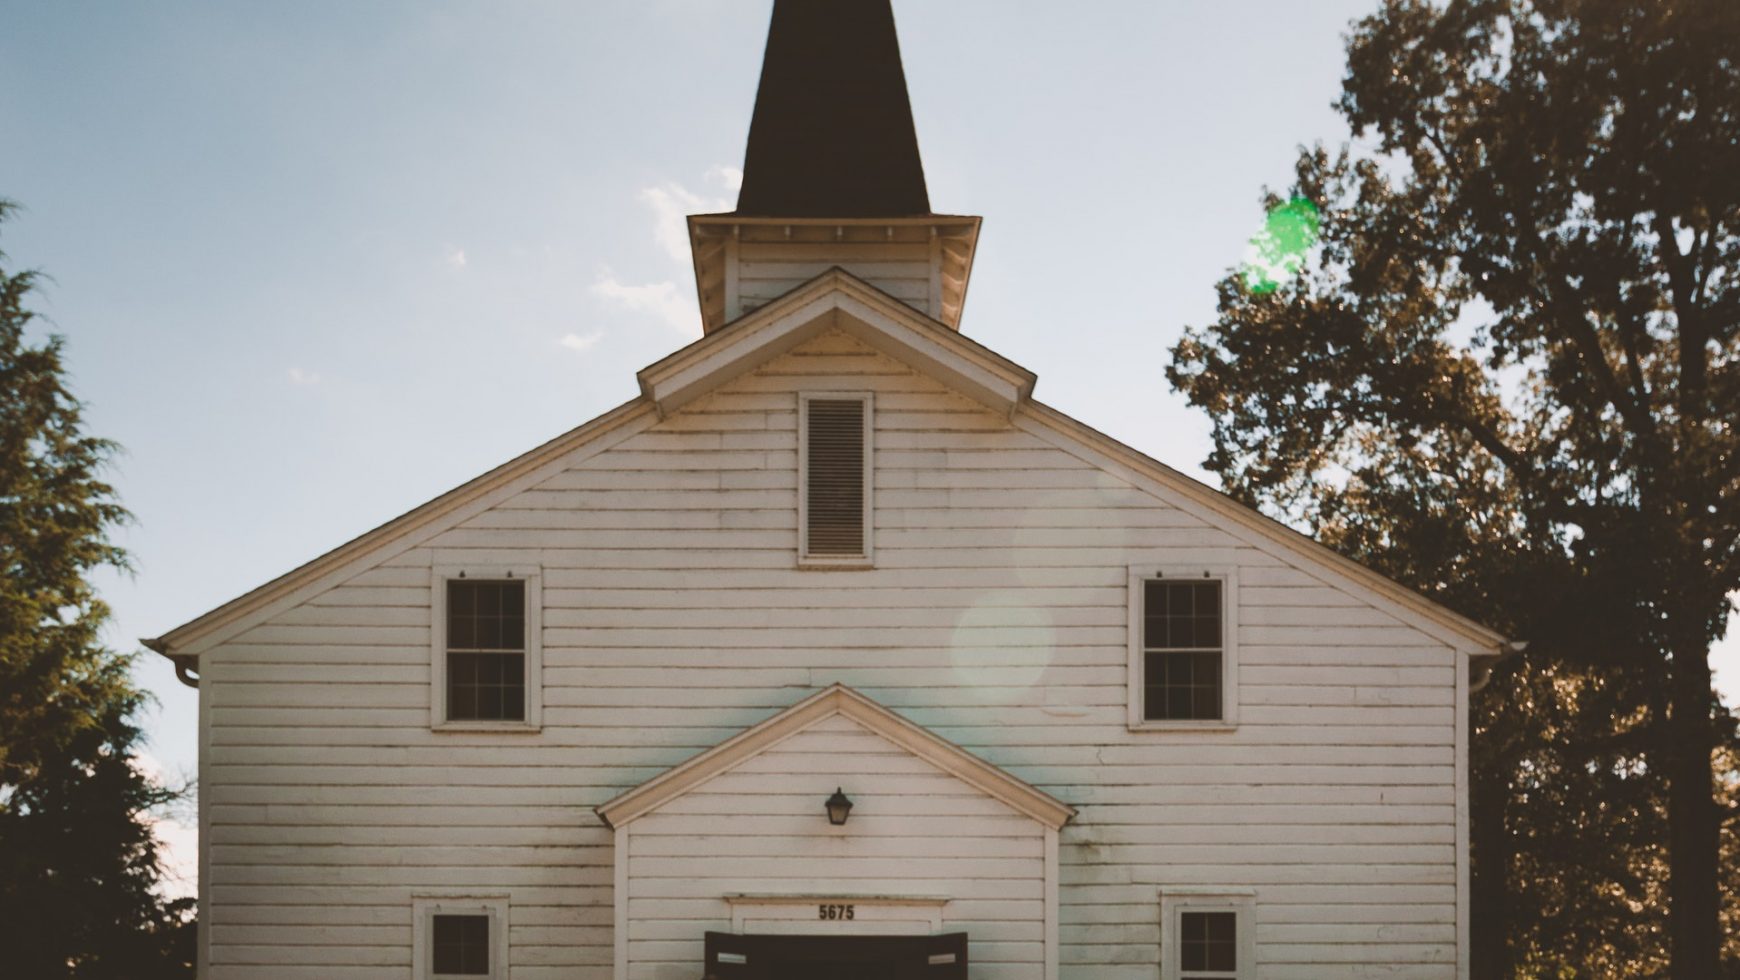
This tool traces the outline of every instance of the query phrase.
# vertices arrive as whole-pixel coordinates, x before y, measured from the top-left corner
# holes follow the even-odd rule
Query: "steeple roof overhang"
[[[780,242],[815,247],[817,256],[839,255],[842,249],[824,247],[830,244],[848,249],[869,245],[926,240],[930,243],[940,304],[940,321],[959,331],[982,221],[980,216],[943,214],[902,217],[760,217],[724,212],[691,215],[687,218],[697,297],[706,334],[718,330],[726,323],[728,279],[733,273],[730,244]]]

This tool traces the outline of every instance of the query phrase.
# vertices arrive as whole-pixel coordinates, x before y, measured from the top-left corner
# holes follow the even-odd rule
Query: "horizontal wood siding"
[[[811,727],[633,822],[629,836],[630,980],[695,977],[705,930],[730,931],[732,909],[720,896],[731,894],[785,894],[951,896],[942,913],[945,930],[970,932],[975,974],[991,980],[1043,980],[1044,831],[1041,825],[847,719],[836,716]],[[832,828],[823,814],[822,802],[840,785],[856,802],[846,827]],[[830,931],[865,931],[874,926],[854,923],[831,926]]]
[[[760,243],[744,241],[737,246],[737,282],[739,313],[749,312],[837,266],[930,316],[933,256],[928,242],[855,243],[845,242],[823,248],[813,244]]]
[[[590,809],[830,683],[843,682],[1080,809],[1061,837],[1062,976],[1098,980],[1156,975],[1159,889],[1165,885],[1255,890],[1261,977],[1447,980],[1455,976],[1455,655],[1445,645],[840,335],[824,335],[632,437],[249,631],[202,660],[211,744],[202,789],[210,829],[210,929],[214,978],[376,978],[409,968],[411,894],[459,888],[510,895],[515,979],[604,978],[612,971],[613,838]],[[544,730],[537,734],[435,733],[428,730],[431,567],[502,563],[543,568]],[[1241,726],[1235,732],[1130,732],[1125,725],[1126,577],[1130,564],[1237,566],[1240,589]],[[796,394],[799,390],[874,391],[876,568],[843,571],[796,568]],[[632,897],[651,978],[698,977],[699,923],[717,920],[699,862],[687,854],[646,854],[675,873],[659,889]],[[1023,963],[1029,885],[1011,883],[1007,909],[987,886],[1029,858],[1015,835],[949,873],[976,945]],[[904,829],[926,849],[987,816],[938,776],[879,772],[884,755],[837,760],[841,771],[900,778]],[[812,826],[819,798],[793,794],[787,773],[750,767],[730,777],[750,801],[794,826]],[[932,858],[864,858],[862,882],[912,891],[900,881]],[[764,841],[714,841],[740,872],[772,860]],[[657,818],[722,816],[708,793],[674,800]],[[936,777],[935,796],[906,791]]]

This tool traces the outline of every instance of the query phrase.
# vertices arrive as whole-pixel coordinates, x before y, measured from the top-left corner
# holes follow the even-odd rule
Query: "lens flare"
[[[1296,197],[1269,210],[1261,232],[1252,238],[1247,249],[1242,273],[1246,287],[1251,293],[1268,294],[1277,291],[1282,284],[1295,278],[1303,267],[1308,254],[1318,241],[1321,222],[1320,211],[1309,199]]]
[[[1051,616],[1045,610],[1028,605],[1032,597],[1012,592],[996,592],[984,597],[962,612],[950,641],[950,660],[955,674],[967,692],[988,701],[997,699],[997,690],[1037,687],[1056,656],[1057,631]]]

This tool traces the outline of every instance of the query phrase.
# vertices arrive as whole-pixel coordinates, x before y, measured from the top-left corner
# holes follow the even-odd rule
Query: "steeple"
[[[744,165],[744,178],[735,214],[787,217],[875,217],[928,215],[931,210],[889,0],[775,0]]]
[[[980,223],[977,217],[932,213],[889,0],[775,0],[751,125],[738,204],[733,212],[688,217],[704,331],[710,333],[836,266],[952,329],[958,329]]]

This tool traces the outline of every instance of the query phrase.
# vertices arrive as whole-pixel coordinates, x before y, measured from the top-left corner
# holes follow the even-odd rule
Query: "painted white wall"
[[[598,455],[254,628],[201,659],[210,729],[203,774],[212,977],[341,979],[408,975],[413,891],[461,887],[511,895],[514,978],[607,978],[613,959],[613,838],[589,809],[835,681],[847,684],[1080,809],[1061,837],[1062,976],[1152,980],[1159,953],[1158,888],[1191,885],[1254,889],[1260,977],[1449,979],[1456,976],[1456,655],[1440,641],[1059,447],[838,334],[814,340]],[[429,729],[430,568],[471,562],[539,565],[544,573],[544,730],[534,735],[433,733]],[[1228,733],[1131,732],[1125,725],[1126,579],[1128,566],[1198,564],[1238,568],[1241,726]],[[796,392],[808,388],[876,392],[876,568],[865,572],[796,569]],[[685,892],[667,911],[649,894],[651,922],[714,921],[718,908]],[[651,931],[642,939],[666,956],[697,948],[693,940]],[[887,858],[891,880],[923,867],[925,857]]]

